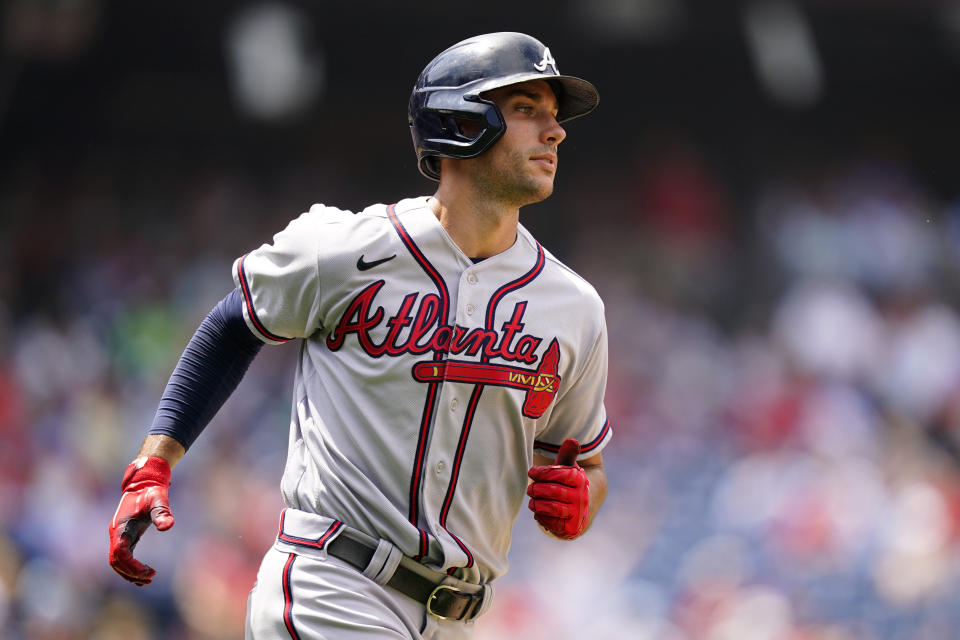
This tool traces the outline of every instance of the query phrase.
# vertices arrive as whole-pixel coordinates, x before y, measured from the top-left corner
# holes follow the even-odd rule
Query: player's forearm
[[[186,449],[176,440],[170,436],[162,435],[147,435],[138,453],[138,457],[160,457],[167,461],[171,468],[184,456]]]
[[[263,344],[248,329],[244,320],[240,295],[235,290],[219,303],[203,321],[188,344],[173,371],[162,396],[152,425],[149,431],[150,435],[167,436],[186,448],[190,446],[234,391]]]

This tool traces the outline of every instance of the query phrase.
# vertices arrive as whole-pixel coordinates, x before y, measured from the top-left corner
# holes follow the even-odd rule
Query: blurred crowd
[[[824,166],[793,166],[735,193],[704,153],[679,141],[642,155],[617,184],[589,175],[566,185],[537,211],[559,211],[543,241],[596,286],[606,303],[611,355],[607,407],[616,432],[604,455],[610,478],[610,496],[593,530],[573,544],[542,536],[524,510],[515,529],[511,571],[498,584],[494,609],[477,623],[477,639],[804,640],[949,640],[960,626],[960,289],[960,204],[934,192],[908,165],[884,157],[856,156]],[[154,585],[137,589],[114,575],[106,562],[107,524],[117,503],[121,471],[135,453],[177,356],[204,315],[232,286],[229,269],[233,257],[260,244],[315,199],[308,171],[279,188],[266,188],[241,171],[163,178],[134,190],[111,181],[109,167],[90,165],[58,183],[25,170],[7,179],[0,203],[0,565],[0,637],[7,639],[212,639],[241,638],[245,601],[262,554],[276,533],[295,347],[264,348],[238,390],[176,470],[170,496],[177,525],[167,533],[148,532],[137,552],[159,572]]]

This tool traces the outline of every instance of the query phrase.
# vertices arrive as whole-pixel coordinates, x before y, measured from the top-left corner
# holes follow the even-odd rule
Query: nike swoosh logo
[[[358,270],[365,271],[375,267],[391,260],[397,256],[395,254],[388,257],[381,259],[368,262],[364,261],[363,254],[358,259],[356,265]]]

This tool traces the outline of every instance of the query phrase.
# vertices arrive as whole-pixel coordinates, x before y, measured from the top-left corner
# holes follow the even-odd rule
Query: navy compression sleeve
[[[215,306],[198,328],[182,354],[170,378],[160,401],[156,415],[149,433],[171,436],[187,449],[234,391],[263,344],[248,328],[243,317],[243,300],[238,291],[234,290]]]

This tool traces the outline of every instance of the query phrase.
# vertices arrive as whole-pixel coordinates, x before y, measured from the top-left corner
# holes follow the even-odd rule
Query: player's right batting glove
[[[585,471],[576,462],[580,447],[576,439],[567,439],[560,447],[555,465],[535,466],[530,468],[527,475],[534,481],[527,487],[527,494],[530,498],[528,505],[538,523],[547,530],[562,539],[574,539],[582,533],[586,525],[589,511],[589,482]]]
[[[152,522],[161,532],[173,527],[174,519],[169,507],[168,489],[170,484],[171,469],[167,461],[158,457],[141,457],[129,464],[125,471],[121,487],[122,495],[116,512],[109,526],[109,564],[123,578],[139,586],[150,584],[157,571],[133,558],[133,550],[143,533]]]

